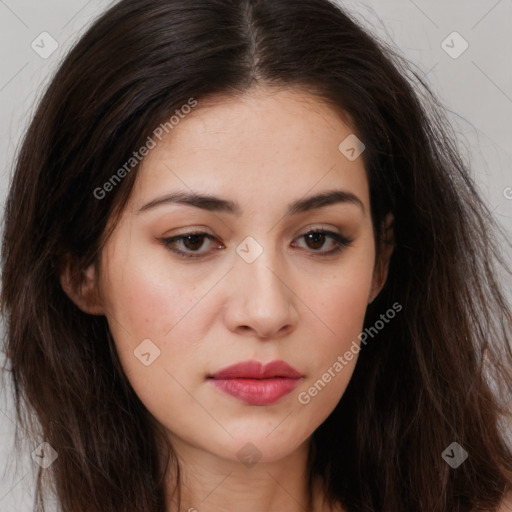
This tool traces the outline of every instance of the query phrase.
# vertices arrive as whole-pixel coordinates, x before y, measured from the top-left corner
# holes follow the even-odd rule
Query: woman
[[[7,206],[3,253],[3,307],[8,321],[7,344],[21,427],[24,407],[37,417],[44,442],[39,456],[46,461],[38,477],[38,505],[44,500],[43,470],[52,478],[59,503],[65,511],[371,511],[504,511],[511,508],[512,458],[502,427],[510,415],[508,396],[512,389],[511,314],[496,276],[494,262],[504,264],[491,231],[497,229],[465,169],[427,86],[416,75],[416,93],[407,66],[328,0],[121,0],[95,22],[64,61],[43,98],[21,148]]]

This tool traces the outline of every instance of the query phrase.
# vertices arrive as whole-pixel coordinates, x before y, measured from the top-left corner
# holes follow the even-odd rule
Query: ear
[[[60,283],[62,288],[66,294],[79,309],[86,313],[93,315],[104,315],[104,310],[103,305],[98,288],[98,270],[95,262],[91,263],[86,269],[80,270],[71,261],[69,257],[62,267],[60,274]]]
[[[394,232],[393,227],[394,217],[390,212],[381,224],[381,235],[379,238],[379,244],[377,252],[377,258],[375,264],[372,283],[372,286],[369,297],[369,303],[371,303],[378,295],[384,286],[387,278],[391,256],[394,249]]]

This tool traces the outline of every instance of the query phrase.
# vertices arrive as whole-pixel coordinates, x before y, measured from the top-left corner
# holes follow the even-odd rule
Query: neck
[[[309,488],[307,471],[309,442],[304,443],[286,457],[275,461],[260,461],[251,466],[236,460],[226,459],[192,446],[181,440],[173,439],[173,447],[179,464],[180,474],[181,507],[178,509],[178,492],[171,492],[176,488],[177,474],[176,469],[171,467],[166,478],[169,511],[206,512],[224,512],[228,510],[243,510],[247,512],[281,512],[285,510],[289,512],[324,512],[330,510],[325,503],[320,483],[317,478],[313,489]]]

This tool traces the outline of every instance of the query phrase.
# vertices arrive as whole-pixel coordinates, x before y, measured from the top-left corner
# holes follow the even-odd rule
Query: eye
[[[192,232],[177,236],[163,239],[162,241],[167,248],[178,255],[183,258],[198,258],[204,256],[210,252],[208,251],[199,251],[204,245],[205,240],[209,240],[211,246],[211,242],[217,239],[208,233],[196,231],[198,232]],[[224,246],[217,244],[218,249],[224,248]]]
[[[213,241],[218,240],[212,235],[208,233],[199,231],[189,232],[184,234],[162,239],[162,242],[168,249],[182,258],[200,258],[206,256],[211,253],[211,249],[201,250],[205,245],[205,241],[210,242],[206,245],[214,246],[217,250],[225,248],[221,243],[213,244]],[[310,249],[313,254],[321,256],[328,256],[338,252],[352,243],[354,239],[348,239],[338,233],[326,230],[311,230],[297,238],[297,240],[304,239],[307,245],[306,250]],[[332,248],[326,250],[321,250],[326,244]],[[292,243],[293,248],[298,244]]]
[[[306,249],[311,249],[313,253],[322,256],[327,256],[339,252],[345,247],[350,246],[354,239],[349,239],[338,233],[326,230],[312,230],[298,237],[298,240],[304,239],[307,245]],[[331,247],[329,250],[321,250],[326,244]],[[330,240],[330,244],[326,242]],[[291,245],[295,246],[297,245],[293,244]]]

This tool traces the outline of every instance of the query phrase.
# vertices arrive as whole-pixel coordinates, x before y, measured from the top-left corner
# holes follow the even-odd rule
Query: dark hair
[[[507,270],[496,236],[500,229],[477,192],[437,100],[423,79],[392,49],[372,37],[338,7],[327,0],[122,0],[100,17],[81,38],[60,67],[42,99],[19,152],[7,205],[3,249],[2,306],[7,322],[6,352],[11,365],[19,426],[30,428],[30,413],[38,419],[37,431],[60,455],[50,469],[62,510],[76,512],[165,511],[164,472],[176,460],[161,431],[133,390],[121,368],[105,317],[83,314],[64,293],[58,280],[63,268],[72,268],[78,283],[83,269],[97,258],[113,221],[126,203],[136,176],[136,167],[101,200],[94,195],[166,119],[193,97],[200,103],[208,97],[241,95],[255,85],[304,90],[353,119],[353,126],[366,148],[364,156],[370,190],[372,219],[377,238],[386,213],[393,212],[395,245],[386,285],[367,310],[365,328],[375,324],[381,313],[397,301],[405,310],[362,350],[350,383],[334,411],[313,434],[310,455],[310,483],[317,474],[323,478],[329,500],[341,502],[350,512],[391,511],[455,512],[496,509],[505,493],[512,488],[512,454],[502,432],[512,386],[511,313],[496,274],[498,265]],[[442,452],[455,441],[469,452],[469,457],[456,471],[443,461]],[[44,488],[39,471],[35,504],[44,508]]]

